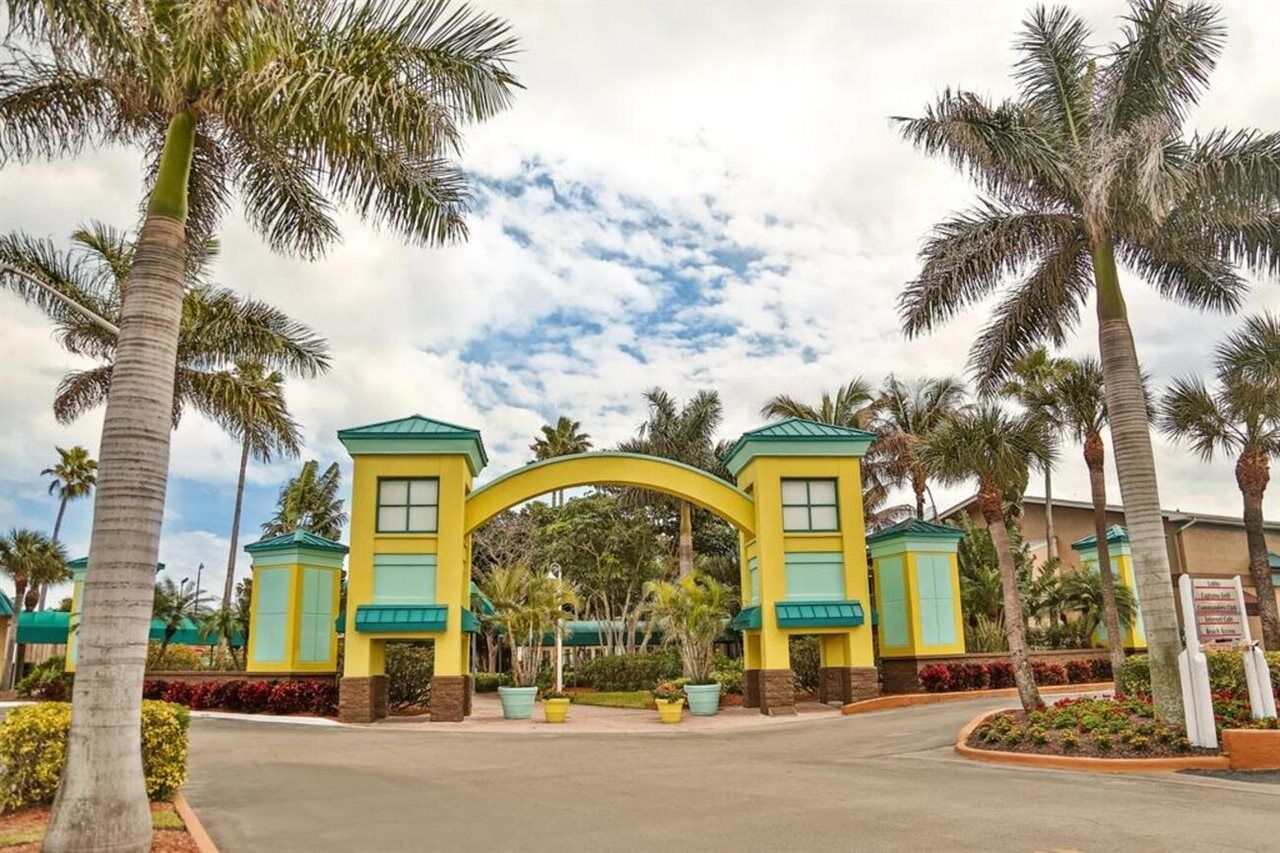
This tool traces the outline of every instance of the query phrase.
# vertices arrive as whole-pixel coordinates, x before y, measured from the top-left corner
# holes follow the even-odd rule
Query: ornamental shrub
[[[239,710],[251,713],[260,712],[265,709],[270,696],[272,687],[271,683],[264,681],[257,681],[249,682],[238,682],[237,699],[238,697]]]
[[[70,704],[58,702],[45,702],[11,709],[0,723],[0,806],[7,810],[52,803],[66,758],[66,746],[70,723]],[[142,704],[142,757],[148,795],[152,800],[168,798],[186,779],[188,716],[186,709],[169,703],[146,700]]]
[[[1033,675],[1037,685],[1041,686],[1066,684],[1068,680],[1067,672],[1063,664],[1041,661],[1032,661],[1032,667]]]
[[[1012,662],[1004,661],[996,661],[987,664],[988,685],[992,689],[1002,689],[1016,686]]]
[[[273,714],[284,714],[295,713],[306,710],[309,704],[310,698],[304,682],[285,680],[280,680],[273,684],[267,699],[266,708]]]
[[[167,686],[160,698],[164,701],[182,705],[189,705],[192,693],[192,685],[182,682],[171,682]]]
[[[947,666],[940,664],[931,664],[919,669],[918,676],[921,686],[928,692],[948,692],[953,690],[950,670]]]
[[[711,672],[712,679],[721,685],[721,693],[739,695],[743,693],[744,679],[744,665],[742,659],[735,659],[719,656],[714,661]]]
[[[162,698],[169,685],[168,682],[161,680],[146,680],[143,684],[143,698],[146,699],[158,700]]]
[[[819,674],[821,656],[819,638],[813,634],[789,638],[790,661],[795,680],[796,690],[815,692],[819,689]]]
[[[385,669],[388,680],[388,702],[392,707],[401,708],[416,704],[425,705],[430,701],[430,683],[434,669],[434,653],[428,646],[401,642],[386,644]]]
[[[1215,693],[1225,693],[1247,696],[1248,689],[1244,673],[1243,657],[1239,652],[1221,651],[1206,652],[1211,691]],[[1148,657],[1145,653],[1127,657],[1121,675],[1121,686],[1126,694],[1150,695],[1150,674]],[[1280,652],[1272,651],[1265,653],[1274,692],[1280,698]]]
[[[189,693],[187,705],[193,709],[202,710],[216,707],[220,692],[220,685],[215,682],[200,682],[193,685]]]
[[[15,689],[21,696],[30,696],[47,701],[64,701],[70,696],[71,676],[65,672],[65,657],[55,656],[47,659],[36,666],[15,685]]]
[[[679,678],[682,674],[682,666],[677,648],[664,648],[658,650],[606,656],[593,659],[581,664],[577,670],[577,681],[584,686],[591,686],[602,692],[624,692],[653,689],[659,682]]]
[[[1069,660],[1064,664],[1068,683],[1075,684],[1087,683],[1094,680],[1093,673],[1093,661],[1085,659],[1080,660]]]
[[[965,663],[956,665],[960,671],[965,690],[977,690],[986,689],[988,684],[987,665],[979,663]],[[953,682],[956,676],[953,671]]]
[[[498,686],[510,686],[512,680],[509,673],[497,673],[479,672],[474,675],[474,684],[475,692],[480,693],[496,692]]]

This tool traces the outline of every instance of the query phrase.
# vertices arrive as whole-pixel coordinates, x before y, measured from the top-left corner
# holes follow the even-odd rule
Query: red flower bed
[[[918,674],[920,684],[926,692],[953,692],[973,690],[1010,688],[1015,686],[1013,667],[1009,661],[997,661],[989,663],[961,662],[942,664],[931,664],[921,668]],[[1083,684],[1111,679],[1110,662],[1081,659],[1068,661],[1064,664],[1033,660],[1032,667],[1037,685]]]
[[[338,687],[332,681],[306,680],[200,682],[193,684],[148,680],[143,683],[143,698],[164,700],[199,710],[218,709],[256,713],[264,711],[277,714],[306,713],[327,716],[337,714]]]

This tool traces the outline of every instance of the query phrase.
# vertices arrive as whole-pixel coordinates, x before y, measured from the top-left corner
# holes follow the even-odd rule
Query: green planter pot
[[[721,687],[719,683],[700,685],[685,685],[684,690],[687,700],[690,713],[699,716],[706,716],[715,715],[718,710]]]
[[[538,687],[515,687],[499,686],[498,691],[505,719],[528,719],[532,717]]]

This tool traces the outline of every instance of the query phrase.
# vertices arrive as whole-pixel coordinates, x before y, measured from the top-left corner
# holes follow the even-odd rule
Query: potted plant
[[[729,596],[724,586],[705,574],[697,571],[675,582],[658,581],[649,585],[650,599],[649,608],[656,624],[663,632],[664,642],[679,647],[684,675],[688,682],[682,690],[693,715],[714,715],[718,711],[721,686],[711,675],[715,642],[722,632],[728,616]]]
[[[674,682],[662,682],[654,690],[655,703],[658,711],[660,722],[664,724],[675,724],[681,722],[682,716],[682,710],[685,698],[683,688]]]
[[[576,607],[577,598],[571,586],[562,580],[539,573],[523,562],[514,565],[493,567],[480,586],[491,602],[494,610],[492,617],[511,653],[513,686],[499,686],[498,691],[505,719],[529,719],[532,715],[538,689],[536,683],[541,652],[546,636],[563,630],[563,623]]]
[[[550,723],[565,723],[571,702],[570,694],[563,691],[557,691],[553,688],[543,692],[543,703],[545,722]]]

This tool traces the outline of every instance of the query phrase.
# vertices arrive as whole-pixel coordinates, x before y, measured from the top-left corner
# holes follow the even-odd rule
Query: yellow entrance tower
[[[817,634],[821,640],[820,699],[844,703],[877,695],[880,691],[874,662],[862,498],[860,461],[875,438],[870,432],[790,418],[743,434],[724,461],[741,489],[752,497],[755,511],[754,537],[741,536],[742,608],[733,625],[744,633],[745,704],[772,715],[794,713],[794,678],[789,655],[789,638],[794,635]]]
[[[1110,525],[1106,531],[1106,542],[1115,585],[1127,587],[1137,600],[1137,588],[1133,572],[1132,555],[1129,537],[1125,528],[1119,525]],[[1071,548],[1077,552],[1086,571],[1098,572],[1099,557],[1096,534],[1091,534],[1072,543]],[[1140,608],[1138,608],[1134,621],[1123,632],[1123,644],[1125,648],[1145,649],[1147,646]],[[1109,645],[1105,626],[1100,624],[1094,633],[1094,639],[1100,644]]]

